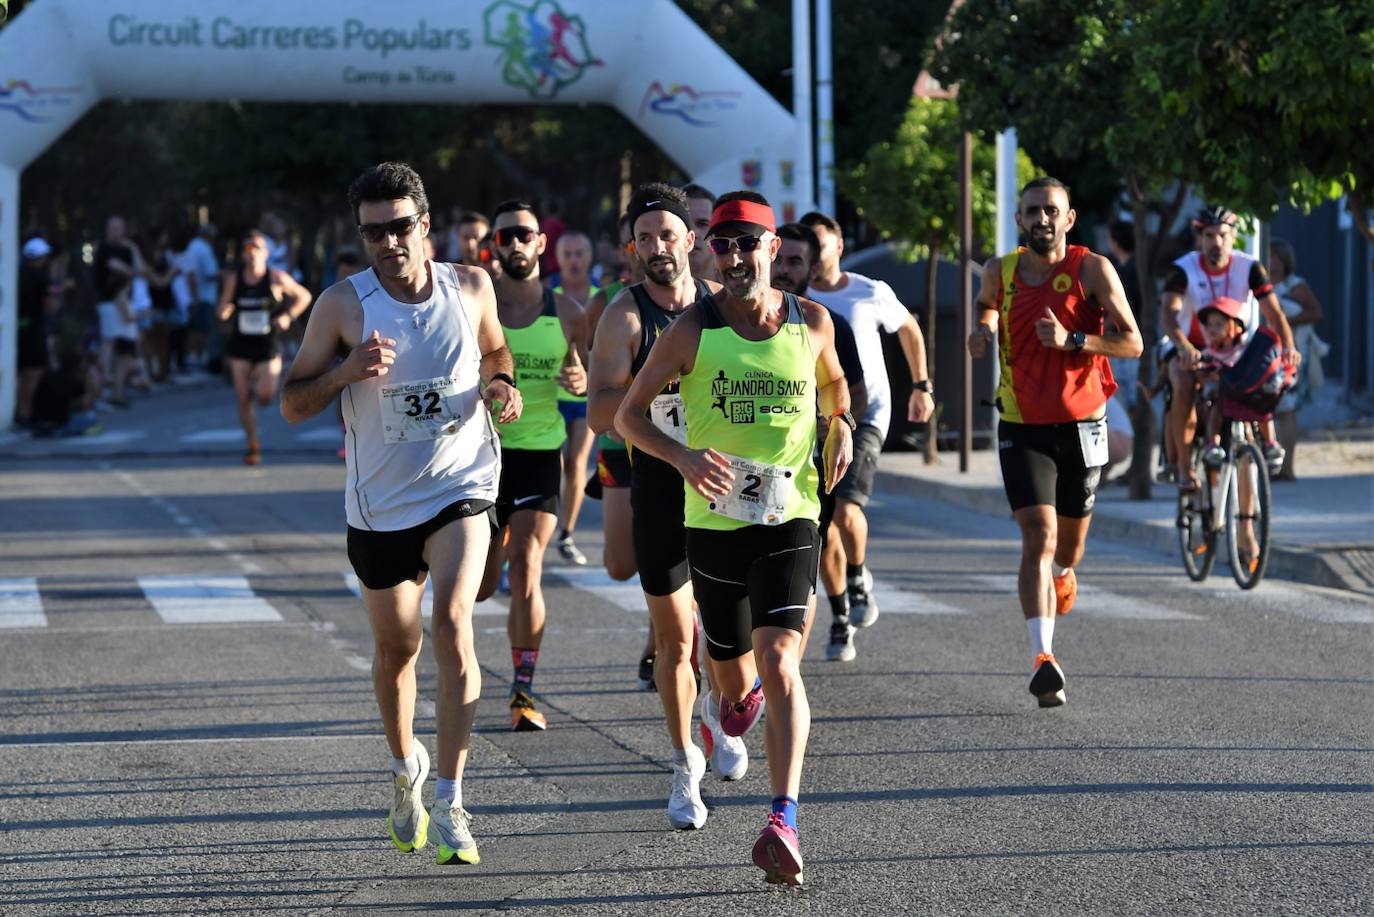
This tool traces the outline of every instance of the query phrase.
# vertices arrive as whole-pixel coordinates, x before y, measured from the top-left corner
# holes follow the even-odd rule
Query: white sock
[[[1034,617],[1026,620],[1031,642],[1033,655],[1037,656],[1042,653],[1052,653],[1052,644],[1054,625],[1055,621],[1054,617]]]
[[[436,777],[434,799],[436,804],[446,801],[450,803],[451,807],[462,808],[462,795],[461,786],[458,780]]]
[[[1054,578],[1058,579],[1064,576],[1071,568],[1062,566],[1056,561],[1052,561],[1052,570]]]
[[[420,764],[418,754],[413,748],[411,754],[404,758],[390,758],[390,764],[393,774],[400,776],[407,776],[413,783],[420,775]]]

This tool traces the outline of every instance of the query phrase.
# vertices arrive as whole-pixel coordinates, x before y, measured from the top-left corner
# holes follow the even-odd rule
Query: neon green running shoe
[[[390,837],[397,848],[404,853],[409,853],[424,847],[427,839],[428,817],[421,801],[421,790],[429,771],[429,758],[423,743],[415,741],[414,746],[420,765],[418,779],[412,783],[407,775],[394,775],[394,788],[393,802],[387,821]]]
[[[455,860],[472,865],[480,864],[480,855],[469,828],[471,816],[466,810],[447,801],[437,801],[430,811],[429,824],[430,839],[436,846],[436,865],[445,865]]]

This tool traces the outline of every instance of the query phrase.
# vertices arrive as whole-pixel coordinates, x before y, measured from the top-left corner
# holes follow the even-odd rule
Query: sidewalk
[[[1298,481],[1272,485],[1274,514],[1268,576],[1374,595],[1374,430],[1328,430],[1305,432],[1297,453]],[[968,474],[960,474],[958,453],[941,452],[939,465],[927,466],[920,454],[909,452],[883,454],[878,475],[878,493],[885,488],[951,503],[979,512],[1011,518],[994,451],[974,451]],[[1164,554],[1178,554],[1176,487],[1156,484],[1150,501],[1129,501],[1126,487],[1110,485],[1099,490],[1090,536],[1137,546]]]

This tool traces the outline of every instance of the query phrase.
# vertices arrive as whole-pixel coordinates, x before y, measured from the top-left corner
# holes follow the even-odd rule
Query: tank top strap
[[[373,267],[357,273],[348,278],[361,304],[364,301],[379,289],[379,284]]]
[[[545,287],[543,294],[543,309],[540,316],[554,317],[558,317],[556,295],[552,289]]]
[[[699,279],[695,279],[695,287],[698,301],[711,295],[711,292],[705,281]]]
[[[798,298],[795,294],[788,292],[784,292],[783,295],[787,313],[786,323],[797,324],[805,324],[805,318]]]
[[[715,294],[708,294],[699,300],[699,304],[702,314],[702,330],[711,330],[726,327],[726,323],[715,303]]]
[[[641,323],[647,321],[652,309],[656,306],[649,295],[644,289],[642,283],[638,283],[632,285],[627,288],[631,293],[641,317]]]

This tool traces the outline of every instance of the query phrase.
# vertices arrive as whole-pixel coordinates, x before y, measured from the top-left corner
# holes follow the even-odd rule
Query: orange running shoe
[[[1061,615],[1067,615],[1075,604],[1077,592],[1076,578],[1075,571],[1071,568],[1066,570],[1062,576],[1053,578],[1056,601],[1056,614]]]
[[[250,441],[243,457],[243,464],[253,466],[261,464],[261,452],[260,447],[257,441]]]
[[[513,692],[510,700],[511,722],[512,731],[544,731],[546,727],[546,721],[544,715],[537,710],[532,699],[525,691],[517,689]]]

